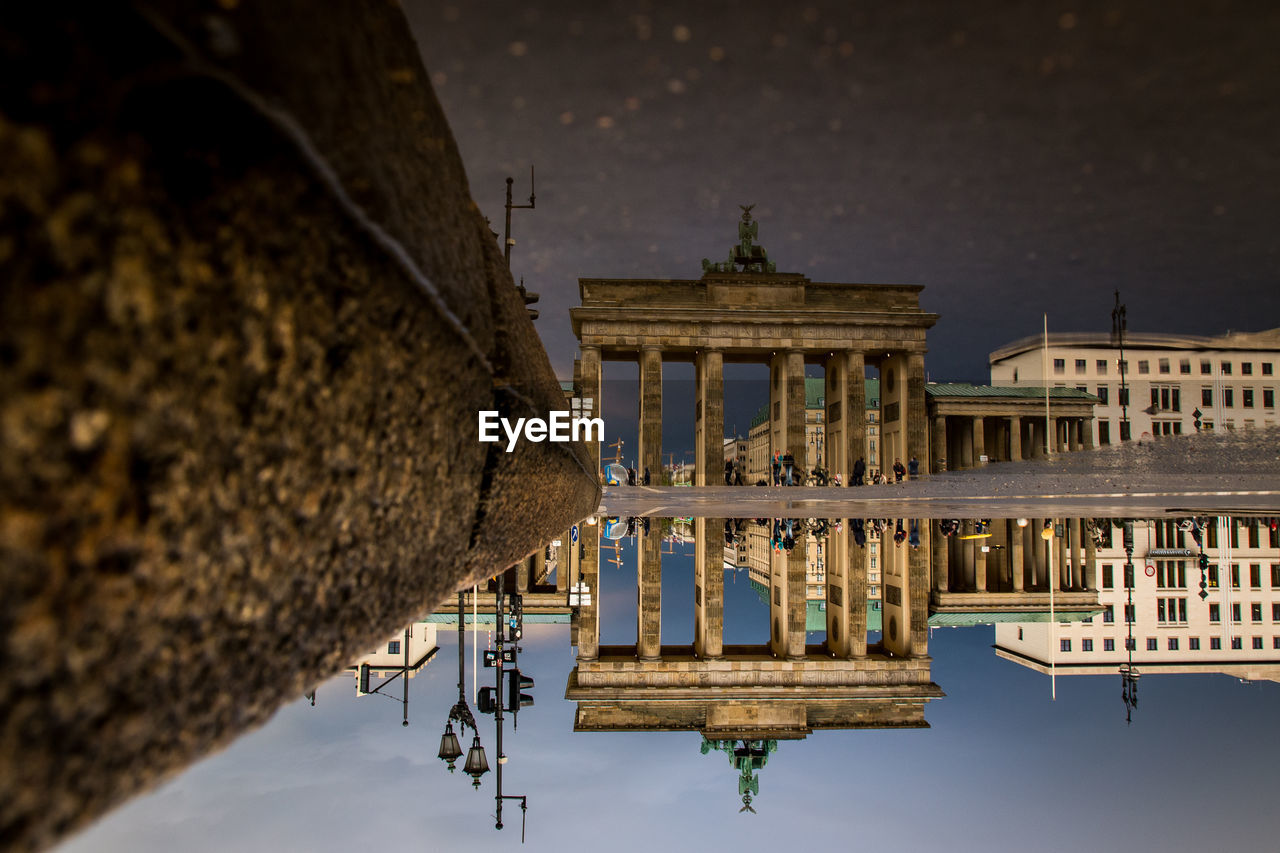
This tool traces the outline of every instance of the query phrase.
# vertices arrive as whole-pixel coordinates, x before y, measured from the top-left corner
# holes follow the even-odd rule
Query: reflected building
[[[425,620],[411,624],[347,667],[346,671],[355,678],[357,695],[362,695],[360,670],[364,666],[368,666],[370,676],[374,678],[389,678],[399,673],[412,678],[427,665],[439,650],[436,640],[438,626]]]
[[[1267,519],[1211,518],[1200,534],[1208,565],[1204,574],[1206,598],[1200,599],[1199,546],[1191,532],[1172,519],[1136,522],[1134,530],[1131,610],[1120,531],[1103,519],[1098,550],[1101,612],[1090,619],[1063,624],[1002,623],[996,627],[996,651],[1001,657],[1047,673],[1051,666],[1057,674],[1112,674],[1131,658],[1125,642],[1133,631],[1132,661],[1144,674],[1218,672],[1249,680],[1280,680],[1280,533]]]

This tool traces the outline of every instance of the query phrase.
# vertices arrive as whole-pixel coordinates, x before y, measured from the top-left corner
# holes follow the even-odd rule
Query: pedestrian
[[[919,461],[913,454],[908,463],[908,474],[913,479],[919,476]]]
[[[772,461],[772,484],[777,487],[780,483],[780,478],[781,464],[780,460],[781,456],[780,452],[775,452]]]
[[[628,467],[628,486],[636,486],[636,471],[634,467]]]
[[[646,465],[643,472],[643,485],[649,486],[651,482],[651,477],[650,470]]]
[[[906,474],[906,469],[901,462],[900,458],[895,458],[895,462],[893,466],[893,470],[895,482],[900,483]]]
[[[866,468],[863,457],[859,457],[854,465],[852,475],[853,477],[852,486],[862,486]]]
[[[784,475],[785,485],[790,486],[795,485],[794,478],[794,468],[795,462],[794,457],[789,448],[782,458],[782,462],[784,470]]]

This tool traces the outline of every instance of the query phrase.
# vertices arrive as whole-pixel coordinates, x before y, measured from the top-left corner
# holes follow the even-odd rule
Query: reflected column
[[[640,469],[637,473],[642,477],[646,468],[656,477],[662,469],[662,359],[660,347],[646,345],[640,353],[639,368],[640,389],[639,460]]]
[[[866,418],[865,413],[865,358],[862,352],[839,352],[828,358],[825,364],[827,395],[826,399],[827,411],[825,421],[827,456],[825,463],[832,474],[839,474],[842,483],[850,486],[854,462],[865,455]],[[870,460],[864,460],[869,467]]]
[[[642,660],[650,661],[659,659],[661,648],[661,528],[660,519],[646,532],[640,532],[637,550],[637,656]]]
[[[590,593],[590,603],[577,608],[577,644],[579,660],[594,660],[598,657],[599,645],[599,603],[601,599],[599,563],[600,555],[600,525],[588,525],[584,523],[579,526],[583,548],[582,555],[578,565],[580,577]]]
[[[724,456],[723,399],[723,354],[714,350],[700,350],[695,357],[696,400],[695,404],[696,464],[696,486],[708,486],[722,483]]]
[[[827,625],[827,646],[830,653],[836,658],[855,658],[865,656],[866,650],[867,610],[866,546],[858,546],[853,536],[850,519],[844,519],[840,525],[841,529],[829,535],[827,549],[826,621]]]
[[[695,611],[694,652],[700,659],[716,659],[722,656],[724,595],[724,549],[722,533],[726,518],[696,518],[694,522],[695,536],[695,576],[694,607]]]
[[[1012,461],[1022,461],[1022,424],[1020,416],[1010,416],[1009,430],[1010,444],[1010,457]]]
[[[602,417],[602,365],[600,348],[593,346],[583,346],[578,367],[580,375],[580,388],[584,409],[583,415],[589,418]],[[601,443],[605,440],[602,434],[599,440],[585,442],[594,461],[597,474],[601,469]],[[590,401],[589,407],[586,401]]]

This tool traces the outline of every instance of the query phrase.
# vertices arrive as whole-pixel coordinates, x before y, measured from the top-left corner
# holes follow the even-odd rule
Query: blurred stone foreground
[[[600,488],[582,447],[526,443],[509,455],[477,442],[477,410],[529,417],[567,406],[495,243],[469,194],[459,155],[401,12],[391,2],[222,2],[123,3],[0,6],[0,505],[0,849],[40,849],[252,726],[459,588],[511,565],[596,507]]]

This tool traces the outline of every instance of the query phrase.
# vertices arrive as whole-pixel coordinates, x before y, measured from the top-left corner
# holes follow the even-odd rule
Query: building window
[[[1274,636],[1273,639],[1273,649],[1280,649],[1280,636]]]
[[[390,641],[388,644],[387,653],[392,655],[399,654],[401,650],[401,645],[400,641]]]
[[[1065,374],[1065,359],[1055,358],[1053,361],[1054,374]]]
[[[1230,646],[1232,650],[1242,650],[1242,638],[1238,637],[1232,637]]]
[[[1109,421],[1099,421],[1098,425],[1099,435],[1099,445],[1110,445],[1110,425]]]
[[[1122,406],[1127,406],[1129,403],[1129,395],[1130,389],[1126,387],[1118,388],[1118,404]],[[1121,437],[1123,441],[1123,433]]]
[[[1170,360],[1167,358],[1160,358],[1158,361],[1158,370],[1160,374],[1168,374],[1171,372],[1170,367]]]
[[[1191,375],[1191,365],[1189,359],[1181,359],[1179,364],[1180,370],[1180,374],[1185,375]]]
[[[1123,376],[1129,374],[1128,367],[1128,359],[1120,360],[1118,362],[1119,373]]]
[[[1253,374],[1252,367],[1252,362],[1241,362],[1241,374],[1247,376]]]
[[[1222,394],[1223,402],[1223,406],[1227,408],[1233,407],[1234,402],[1233,389],[1229,388],[1224,388]]]
[[[1103,640],[1103,650],[1109,652],[1114,650],[1114,639],[1107,638]],[[1280,638],[1276,639],[1280,640]]]
[[[1190,637],[1189,640],[1189,644],[1188,646],[1189,650],[1200,650],[1200,639],[1197,637]]]
[[[1252,637],[1252,648],[1256,650],[1261,650],[1263,647],[1263,642],[1262,637]]]
[[[1221,375],[1228,376],[1232,375],[1232,367],[1230,362],[1226,361],[1222,361],[1220,365]]]
[[[1238,623],[1242,621],[1241,614],[1241,604],[1237,602],[1231,604],[1231,617],[1233,622]]]
[[[1211,366],[1211,362],[1207,360],[1201,360],[1200,365],[1200,373],[1203,375],[1211,375],[1212,371]]]
[[[1262,393],[1263,399],[1263,407],[1267,409],[1271,409],[1275,407],[1274,400],[1274,389],[1264,389]]]
[[[1178,622],[1183,623],[1187,622],[1186,598],[1173,599],[1157,598],[1157,617],[1159,623],[1173,623]]]
[[[1261,364],[1261,371],[1262,375],[1267,376],[1273,375],[1272,363],[1266,362]]]
[[[1240,589],[1240,568],[1238,564],[1231,564],[1231,583],[1232,589]],[[1234,549],[1238,547],[1238,542],[1235,535],[1235,531],[1233,527],[1231,545]]]
[[[1089,638],[1084,638],[1086,639],[1082,639],[1082,651],[1087,652],[1093,651],[1093,640]]]
[[[1212,623],[1219,623],[1221,620],[1220,609],[1220,605],[1216,603],[1211,603],[1209,606],[1209,621]]]
[[[1107,606],[1103,612],[1103,622],[1109,624],[1114,623],[1114,606]],[[1280,622],[1280,619],[1276,620]]]
[[[1272,589],[1280,589],[1280,564],[1271,564],[1271,585]]]
[[[1018,630],[1018,640],[1022,640],[1023,638],[1023,628],[1019,627]]]
[[[1072,648],[1071,641],[1070,639],[1062,639],[1060,642],[1060,651],[1065,652],[1070,652]]]
[[[1154,651],[1158,650],[1158,640],[1155,638],[1147,638],[1147,651]]]
[[[1202,387],[1201,392],[1202,401],[1201,406],[1210,407],[1213,405],[1212,400],[1212,389],[1207,387]]]
[[[1098,397],[1100,405],[1108,405],[1108,386],[1104,385],[1098,385],[1096,396]]]
[[[1253,389],[1246,389],[1242,389],[1242,407],[1247,408],[1253,408],[1254,402],[1254,398]]]
[[[1103,376],[1107,375],[1107,359],[1096,359],[1096,371],[1097,375]]]
[[[1250,585],[1251,589],[1261,589],[1261,564],[1250,564]],[[1258,542],[1258,528],[1255,526],[1250,529],[1250,547],[1255,548],[1259,547]]]
[[[1077,374],[1085,374],[1087,370],[1087,359],[1075,359],[1075,370]]]
[[[1138,374],[1149,374],[1150,370],[1149,361],[1147,360],[1138,360]]]
[[[1209,565],[1207,573],[1208,588],[1217,589],[1219,586],[1219,570],[1217,565]],[[1215,547],[1212,543],[1209,547]]]
[[[1251,606],[1251,621],[1256,622],[1262,622],[1262,607],[1261,603],[1253,603]]]
[[[1273,622],[1280,622],[1280,603],[1273,603],[1272,606],[1272,618],[1271,616]]]
[[[1124,607],[1125,623],[1134,623],[1134,615],[1135,605],[1125,604]]]
[[[1113,568],[1112,564],[1102,564],[1102,589],[1112,589],[1114,584],[1113,572]]]
[[[1177,637],[1169,637],[1167,645],[1168,650],[1173,651],[1177,651],[1179,648],[1179,641]]]
[[[1217,637],[1210,637],[1210,650],[1221,650],[1221,638]]]

